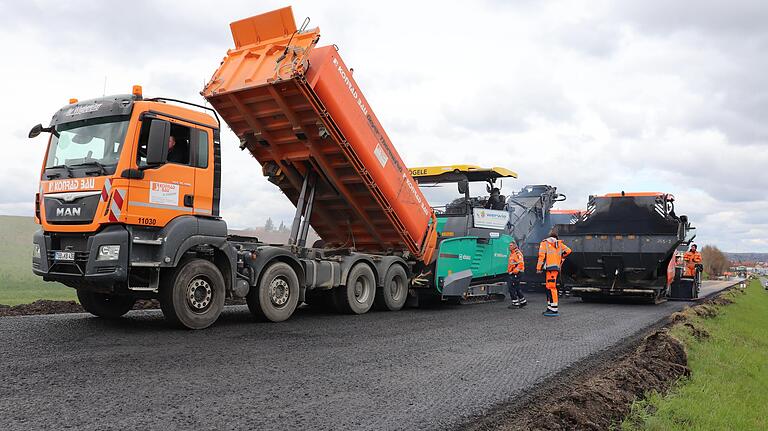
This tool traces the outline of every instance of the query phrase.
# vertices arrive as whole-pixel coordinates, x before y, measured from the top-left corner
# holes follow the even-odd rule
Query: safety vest
[[[524,258],[521,250],[518,248],[509,253],[508,267],[506,271],[510,274],[516,274],[520,273],[524,271]]]
[[[701,263],[702,261],[702,256],[700,252],[687,251],[684,255],[684,260],[686,263],[693,264]]]
[[[541,242],[539,249],[537,268],[549,271],[560,271],[564,258],[571,253],[571,249],[564,244],[561,240],[558,240],[553,237],[550,237]]]

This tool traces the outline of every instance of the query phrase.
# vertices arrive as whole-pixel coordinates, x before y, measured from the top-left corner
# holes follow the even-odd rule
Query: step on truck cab
[[[35,205],[40,231],[34,236],[33,271],[48,281],[57,281],[74,288],[84,309],[96,315],[113,319],[126,313],[138,298],[158,299],[166,319],[183,327],[197,329],[211,325],[220,315],[226,298],[245,298],[252,313],[262,320],[281,321],[289,318],[301,302],[328,306],[352,314],[366,313],[375,303],[384,310],[399,310],[404,305],[413,271],[433,259],[436,239],[436,218],[333,45],[316,48],[320,29],[297,29],[290,7],[235,22],[231,26],[236,47],[229,52],[202,93],[216,110],[172,99],[144,98],[138,85],[130,95],[105,97],[81,102],[74,100],[55,114],[49,126],[36,125],[29,134],[31,139],[46,131],[50,135]],[[262,166],[263,174],[297,206],[288,245],[269,245],[252,238],[228,236],[226,223],[219,214],[221,175],[219,114],[241,140],[241,149],[248,150]],[[310,223],[326,243],[307,248],[306,239]]]

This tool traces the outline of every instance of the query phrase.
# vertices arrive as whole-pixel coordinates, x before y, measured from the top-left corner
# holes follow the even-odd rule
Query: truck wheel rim
[[[399,276],[395,276],[390,282],[388,287],[390,291],[390,296],[395,300],[399,300],[403,292],[403,280]]]
[[[355,301],[361,304],[366,304],[371,294],[369,284],[364,277],[360,277],[355,281],[353,289],[354,297]]]
[[[187,301],[191,309],[196,312],[204,312],[212,302],[212,293],[213,293],[211,285],[208,281],[202,278],[194,278],[189,284],[187,290]]]
[[[277,307],[281,307],[285,306],[288,302],[290,295],[290,291],[289,286],[285,279],[281,277],[277,277],[270,282],[269,289],[269,294],[270,300],[273,305]]]

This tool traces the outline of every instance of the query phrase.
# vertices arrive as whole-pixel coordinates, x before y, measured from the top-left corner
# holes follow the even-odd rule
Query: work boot
[[[514,309],[519,308],[519,303],[517,299],[512,299],[511,301],[511,305],[510,305],[506,308],[510,309]]]
[[[523,298],[518,301],[518,305],[521,307],[525,307],[527,304],[527,300],[524,298]]]
[[[544,315],[542,316],[551,317],[559,317],[559,313],[560,312],[548,309],[542,313]]]

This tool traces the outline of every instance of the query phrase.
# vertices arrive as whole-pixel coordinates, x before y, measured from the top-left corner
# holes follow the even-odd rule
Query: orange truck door
[[[193,164],[195,168],[195,185],[194,210],[195,214],[206,216],[213,215],[213,198],[214,180],[213,176],[214,170],[213,139],[212,129],[192,129],[191,139]]]
[[[166,163],[158,167],[144,170],[142,179],[131,179],[129,183],[128,200],[128,223],[132,224],[165,226],[174,217],[194,214],[195,198],[195,170],[192,154],[192,141],[196,129],[190,124],[158,115],[158,119],[171,122],[171,135],[174,139],[173,148],[169,149]],[[151,121],[142,121],[137,148],[136,162],[139,167],[145,165],[146,147]]]

